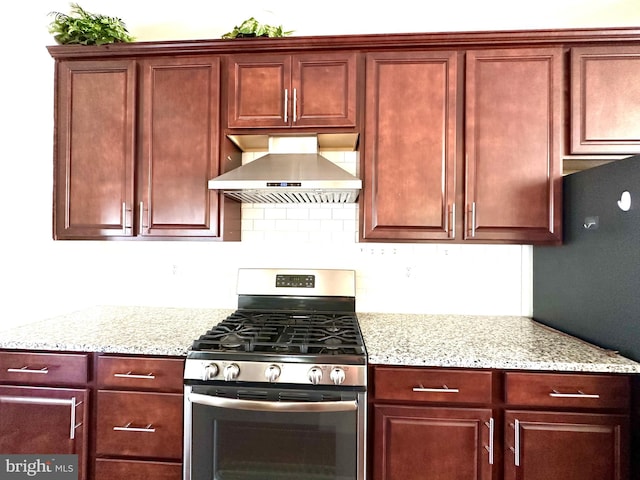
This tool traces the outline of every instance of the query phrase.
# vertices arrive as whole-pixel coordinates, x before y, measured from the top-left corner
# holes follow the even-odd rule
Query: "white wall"
[[[1,130],[0,253],[0,327],[27,322],[94,304],[124,304],[235,307],[235,275],[238,267],[264,266],[350,268],[357,269],[359,311],[398,311],[528,315],[531,311],[531,247],[514,246],[460,246],[357,243],[357,209],[354,205],[332,210],[329,219],[326,212],[292,209],[284,213],[269,209],[247,207],[243,228],[246,240],[240,243],[177,242],[52,242],[51,233],[53,122],[53,61],[44,47],[54,42],[47,31],[51,11],[69,12],[68,1],[9,2],[3,5],[3,30],[0,34],[0,56],[3,62],[0,93],[3,123]],[[137,0],[86,0],[79,3],[89,11],[122,17],[137,40],[217,38],[249,16],[296,31],[296,35],[583,27],[640,26],[640,7],[637,0],[541,0],[527,3],[508,0],[450,0],[446,2],[397,0],[393,2],[325,0],[312,8],[309,3],[290,0],[259,0],[228,2],[208,0],[183,0],[179,2],[156,2]],[[333,231],[329,239],[318,232]]]

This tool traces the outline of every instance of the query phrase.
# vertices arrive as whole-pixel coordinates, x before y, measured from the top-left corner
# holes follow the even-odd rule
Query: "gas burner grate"
[[[260,352],[294,354],[322,354],[327,355],[362,354],[364,350],[360,332],[355,314],[306,312],[261,312],[245,310],[237,310],[194,342],[191,350]]]

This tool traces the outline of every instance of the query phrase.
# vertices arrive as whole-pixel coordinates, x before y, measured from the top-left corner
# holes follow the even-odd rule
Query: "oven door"
[[[252,388],[197,386],[185,386],[185,439],[184,480],[364,480],[365,418],[365,393],[356,391],[284,389],[274,386],[267,388]]]

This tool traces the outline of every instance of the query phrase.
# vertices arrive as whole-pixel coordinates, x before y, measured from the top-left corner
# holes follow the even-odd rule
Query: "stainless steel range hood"
[[[356,201],[362,185],[362,181],[318,153],[318,141],[316,137],[283,137],[269,137],[267,154],[213,179],[208,182],[209,189],[222,190],[225,195],[243,202],[256,203],[352,203]]]

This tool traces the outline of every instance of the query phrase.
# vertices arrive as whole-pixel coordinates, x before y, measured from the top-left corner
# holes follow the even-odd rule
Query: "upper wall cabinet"
[[[142,83],[140,121],[140,148],[138,203],[138,234],[145,236],[160,236],[217,237],[221,235],[219,216],[219,202],[230,201],[219,198],[216,192],[208,189],[207,182],[219,172],[219,91],[220,63],[218,57],[199,57],[195,58],[155,58],[141,61]]]
[[[231,55],[228,59],[228,128],[346,127],[356,127],[357,88],[357,61],[355,53],[345,52],[333,54],[262,55],[250,54]]]
[[[447,240],[455,237],[456,153],[456,109],[460,102],[458,86],[458,54],[453,51],[437,52],[393,52],[368,54],[366,58],[366,79],[364,174],[365,182],[361,212],[363,227],[360,235],[366,240]]]
[[[240,210],[236,203],[219,197],[207,188],[207,181],[219,172],[219,99],[220,57],[155,57],[150,59],[130,60],[60,61],[57,67],[55,187],[54,206],[54,238],[59,239],[80,239],[122,237],[172,237],[239,238],[239,222],[230,221],[224,226],[222,220],[236,218],[231,209]]]
[[[56,117],[56,142],[54,170],[54,238],[59,239],[133,236],[135,140],[136,62],[131,60],[113,60],[109,61],[62,61],[57,64]]]
[[[563,54],[561,48],[542,48],[520,49],[515,48],[502,50],[480,50],[467,52],[466,87],[466,171],[464,240],[501,241],[517,243],[559,243],[561,239],[561,191],[562,171],[561,162],[563,122],[562,112],[563,98]]]
[[[640,46],[598,46],[571,48],[571,154],[629,154],[640,153],[640,73]]]

